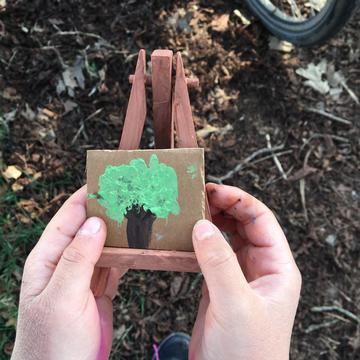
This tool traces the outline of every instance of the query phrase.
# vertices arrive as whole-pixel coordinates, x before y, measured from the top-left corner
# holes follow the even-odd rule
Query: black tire
[[[281,39],[286,40],[296,45],[307,46],[317,45],[323,43],[337,33],[346,23],[359,5],[360,0],[328,0],[323,9],[315,16],[302,22],[293,22],[289,20],[283,19],[274,14],[258,0],[245,0],[249,8],[262,22],[267,29],[276,36]]]

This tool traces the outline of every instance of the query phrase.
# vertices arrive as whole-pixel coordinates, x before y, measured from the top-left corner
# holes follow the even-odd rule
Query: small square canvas
[[[102,218],[107,226],[107,238],[105,246],[131,248],[188,251],[193,251],[192,240],[192,229],[197,220],[205,218],[204,156],[204,149],[179,149],[149,150],[91,150],[87,152],[87,189],[88,193],[87,208],[87,216],[97,216]]]

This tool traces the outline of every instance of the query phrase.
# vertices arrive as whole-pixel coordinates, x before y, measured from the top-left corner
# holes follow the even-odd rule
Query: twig
[[[59,50],[54,46],[44,46],[39,49],[41,50],[50,50],[55,52],[61,65],[63,69],[67,69],[68,67],[68,65],[63,60]]]
[[[228,171],[225,175],[218,177],[212,175],[208,175],[207,178],[211,181],[218,182],[216,183],[221,183],[226,180],[232,177],[237,173],[248,163],[258,156],[264,154],[271,152],[268,148],[263,148],[256,151],[243,160],[238,164],[232,170]],[[280,146],[275,147],[271,150],[274,151],[283,149],[284,145],[280,145]]]
[[[263,187],[267,187],[274,184],[275,183],[283,179],[283,178],[284,177],[280,176],[274,179],[270,180],[269,180],[265,183]],[[294,168],[294,166],[291,166],[289,170],[286,173],[286,174],[288,178]],[[278,158],[282,153],[277,153]],[[292,150],[288,151],[286,153],[292,152]],[[254,161],[253,164],[255,163]]]
[[[109,42],[99,35],[93,33],[77,31],[58,31],[58,32],[52,35],[53,36],[83,36],[97,39],[98,40],[103,41],[105,45],[112,49],[116,49],[114,46],[109,43]]]
[[[351,121],[340,117],[327,112],[319,109],[313,108],[305,108],[306,112],[307,111],[321,115],[327,118],[340,123],[352,126],[353,124]]]
[[[342,83],[341,84],[345,89],[348,93],[351,98],[357,103],[355,104],[360,104],[359,98],[357,96],[353,91],[353,90],[350,89],[344,80],[340,82]]]
[[[14,50],[12,55],[7,64],[6,69],[7,70],[9,69],[18,52],[18,50]]]
[[[341,142],[349,143],[349,139],[335,135],[329,134],[324,134],[316,133],[312,135],[311,135],[309,139],[307,139],[301,147],[300,150],[301,151],[303,150],[305,146],[306,146],[313,140],[317,138],[326,138],[328,137],[334,140]]]
[[[340,307],[334,305],[332,306],[320,306],[311,308],[311,311],[316,312],[337,312],[343,315],[357,323],[360,324],[360,319],[358,316],[351,312]]]
[[[268,152],[269,151],[261,151],[263,150],[268,150],[267,148],[265,149],[260,149],[261,153],[257,153],[257,151],[243,160],[233,169],[228,172],[224,175],[219,177],[217,176],[211,175],[207,175],[207,179],[211,181],[215,182],[219,184],[222,184],[222,182],[229,179],[242,170],[245,166],[250,164],[254,165],[260,162],[270,159],[272,159],[272,155],[268,155],[260,158],[253,161],[251,161],[255,156],[252,155],[258,155],[262,153]],[[278,157],[285,155],[290,154],[294,151],[292,150],[287,150],[276,153]],[[278,146],[275,148],[273,148],[273,150],[281,148],[283,146]],[[252,157],[250,160],[248,158]]]
[[[271,135],[267,134],[266,135],[267,146],[271,153],[273,158],[273,160],[275,164],[278,169],[284,180],[287,180],[287,176],[278,158],[274,152],[273,151],[271,143],[270,136]]]
[[[302,178],[299,183],[300,187],[300,193],[302,206],[303,208],[305,221],[308,222],[308,214],[306,204],[305,190],[306,186],[305,180],[306,179]]]
[[[84,131],[85,123],[87,121],[93,118],[99,114],[103,111],[103,108],[100,108],[83,120],[81,125],[71,142],[71,145],[75,145],[74,144],[78,138],[80,134]]]
[[[336,319],[334,319],[332,320],[318,324],[313,324],[308,327],[304,332],[307,334],[314,331],[324,328],[332,326],[336,324],[340,320]]]
[[[251,165],[257,164],[258,163],[272,158],[272,155],[268,155],[258,159],[251,162]],[[284,155],[289,154],[293,152],[293,150],[284,150],[286,151],[278,152],[276,153],[277,157],[280,157]],[[287,174],[288,176],[288,171]]]

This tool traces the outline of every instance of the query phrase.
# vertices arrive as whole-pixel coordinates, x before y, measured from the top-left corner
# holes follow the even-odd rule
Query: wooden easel
[[[198,148],[187,86],[197,86],[197,79],[186,79],[181,54],[175,54],[176,65],[176,73],[174,87],[172,83],[173,53],[169,50],[156,50],[151,54],[152,72],[151,76],[146,74],[146,61],[145,50],[140,50],[134,75],[130,75],[129,80],[132,86],[121,138],[119,149],[126,150],[139,149],[141,137],[146,116],[146,94],[145,89],[146,85],[151,85],[153,93],[153,104],[155,144],[156,148],[174,148],[175,143],[174,134],[174,125],[176,132],[176,146],[183,148]],[[155,250],[105,247],[94,271],[91,286],[95,296],[101,296],[104,292],[111,266],[121,269],[121,275],[125,274],[128,269],[160,270],[166,271],[199,272],[199,267],[194,252]],[[210,220],[210,214],[207,199],[206,202],[206,217]]]

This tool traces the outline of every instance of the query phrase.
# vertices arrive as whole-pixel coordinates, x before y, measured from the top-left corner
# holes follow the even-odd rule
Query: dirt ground
[[[356,15],[342,33],[323,46],[311,49],[295,49],[286,53],[269,48],[269,34],[250,14],[251,25],[245,26],[233,10],[247,11],[239,1],[87,1],[7,0],[7,10],[0,13],[0,166],[4,169],[15,164],[22,175],[16,180],[0,177],[0,359],[7,359],[11,353],[15,334],[16,310],[22,268],[25,258],[48,220],[70,194],[84,182],[86,149],[116,149],[121,131],[130,87],[127,79],[134,69],[138,50],[144,47],[149,55],[154,48],[166,48],[182,52],[186,68],[200,79],[200,88],[191,93],[194,118],[199,134],[199,142],[206,150],[206,171],[208,179],[217,180],[241,163],[241,169],[225,178],[224,183],[238,186],[261,199],[275,212],[285,231],[303,276],[303,288],[291,346],[291,359],[360,359],[360,247],[359,243],[360,227],[360,107],[355,100],[360,94],[360,14]],[[158,272],[129,271],[122,279],[115,302],[115,330],[112,359],[143,359],[149,357],[152,345],[172,331],[191,332],[200,293],[201,275]],[[324,95],[307,86],[295,70],[325,59],[344,75],[347,88],[338,96]],[[287,177],[285,181],[269,152],[254,153],[267,147],[267,133]],[[150,110],[142,142],[144,148],[153,147]],[[310,111],[319,108],[346,121],[340,122]]]

